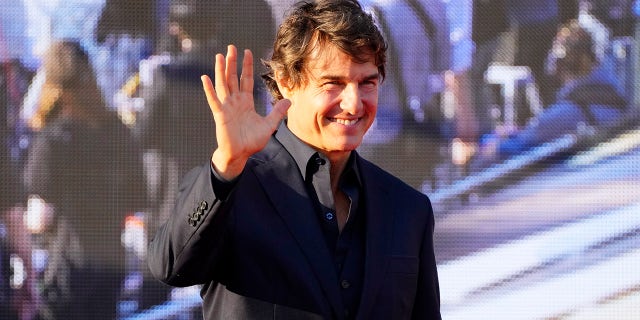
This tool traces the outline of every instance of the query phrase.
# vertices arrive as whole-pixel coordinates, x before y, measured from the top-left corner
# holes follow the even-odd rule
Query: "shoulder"
[[[50,143],[70,143],[73,137],[77,135],[77,125],[70,119],[62,117],[57,118],[53,119],[45,126],[34,134],[34,142],[43,143],[45,142]]]
[[[432,234],[435,223],[435,218],[431,202],[427,195],[415,189],[400,179],[383,169],[363,158],[358,158],[359,169],[364,187],[364,195],[367,205],[371,210],[369,214],[384,216],[392,215],[392,225],[394,230],[402,230],[406,235],[413,234],[409,237],[415,240],[432,238],[424,235]]]
[[[390,193],[398,200],[398,203],[404,203],[402,201],[407,204],[411,203],[431,206],[428,196],[414,188],[399,178],[384,169],[364,158],[358,155],[357,156],[358,165],[364,184],[379,188],[384,192]]]
[[[560,100],[565,100],[566,102],[584,106],[589,105],[601,105],[621,109],[626,108],[627,102],[621,93],[618,85],[614,79],[603,71],[597,69],[585,78],[581,79],[561,90]]]
[[[275,133],[270,139],[266,146],[260,151],[251,156],[249,160],[248,164],[254,165],[258,165],[266,163],[275,161],[279,162],[283,161],[294,161],[285,148],[275,137]],[[283,159],[282,156],[286,156]]]

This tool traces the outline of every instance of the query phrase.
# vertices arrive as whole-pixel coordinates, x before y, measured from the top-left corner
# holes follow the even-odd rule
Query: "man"
[[[149,248],[149,264],[152,274],[165,283],[176,286],[202,285],[204,319],[440,319],[438,282],[433,247],[433,212],[428,198],[359,156],[356,151],[376,114],[379,83],[385,76],[386,44],[372,19],[355,0],[298,3],[280,27],[265,79],[276,103],[267,117],[258,116],[253,107],[253,59],[251,51],[245,49],[240,80],[236,72],[237,48],[229,45],[226,57],[218,53],[215,62],[215,86],[207,76],[202,77],[205,92],[215,121],[217,146],[208,165],[190,171],[183,181],[173,215],[158,231]]]

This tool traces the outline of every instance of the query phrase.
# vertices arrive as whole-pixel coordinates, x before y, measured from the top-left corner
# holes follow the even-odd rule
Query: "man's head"
[[[283,98],[276,83],[276,76],[287,79],[292,87],[299,87],[305,83],[305,69],[308,65],[311,53],[315,50],[331,44],[335,46],[358,62],[371,61],[377,66],[382,80],[385,75],[386,51],[387,45],[381,33],[375,24],[371,15],[365,12],[359,3],[354,0],[319,0],[321,1],[299,2],[288,15],[278,29],[271,59],[264,62],[268,70],[263,77],[274,99],[279,100]]]
[[[373,122],[377,110],[378,84],[385,77],[386,43],[370,14],[365,12],[357,1],[325,1],[298,4],[280,26],[275,42],[271,60],[265,62],[268,72],[264,77],[274,99],[289,99],[292,103],[287,115],[289,129],[302,140],[316,149],[328,152],[352,151],[362,142],[362,138]]]
[[[586,30],[575,20],[571,20],[559,28],[550,51],[548,59],[547,72],[560,78],[560,80],[565,81],[588,75],[597,63],[597,58],[594,49],[594,43],[590,33]]]

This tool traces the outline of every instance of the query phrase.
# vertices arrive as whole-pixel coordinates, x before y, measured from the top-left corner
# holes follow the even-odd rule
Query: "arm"
[[[179,188],[179,192],[173,214],[158,230],[149,245],[148,250],[148,265],[153,276],[159,280],[170,285],[179,286],[186,286],[203,283],[209,278],[207,273],[215,268],[215,264],[221,256],[228,224],[228,207],[222,199],[213,191],[211,168],[207,165],[193,169],[185,176]]]
[[[239,81],[236,69],[237,54],[235,46],[229,46],[226,58],[221,54],[216,55],[215,72],[215,88],[208,76],[202,76],[203,87],[216,125],[216,138],[218,146],[211,158],[211,164],[195,169],[186,176],[179,189],[179,194],[173,214],[169,219],[158,231],[149,246],[148,261],[151,272],[158,279],[168,284],[178,286],[186,286],[210,281],[217,264],[225,250],[225,237],[231,228],[229,214],[233,206],[233,201],[224,201],[225,195],[216,194],[211,169],[215,170],[216,176],[228,181],[233,180],[239,176],[250,156],[264,147],[284,115],[290,103],[286,101],[277,104],[268,116],[264,117],[255,112],[253,100],[253,64],[251,51],[245,50],[242,73]]]

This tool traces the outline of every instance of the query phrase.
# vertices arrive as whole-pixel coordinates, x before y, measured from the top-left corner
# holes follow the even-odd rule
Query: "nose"
[[[357,84],[348,84],[344,89],[341,95],[342,97],[340,105],[341,109],[353,115],[358,114],[363,106],[359,89]]]

